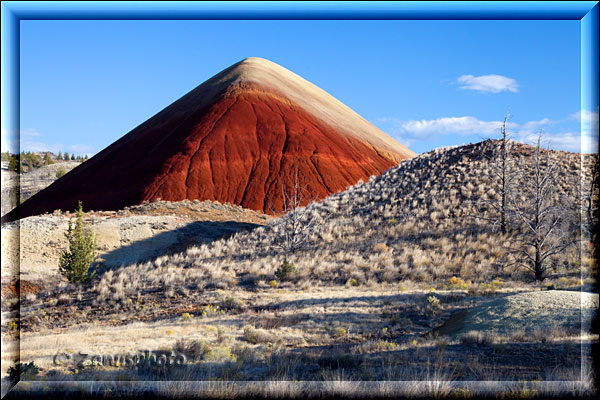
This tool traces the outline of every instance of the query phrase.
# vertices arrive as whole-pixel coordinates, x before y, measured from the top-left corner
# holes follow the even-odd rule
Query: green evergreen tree
[[[74,161],[76,159],[74,154],[71,155],[71,160]]]
[[[57,157],[57,161],[58,159],[59,161],[63,160],[63,156],[61,151],[60,150]]]
[[[89,268],[96,254],[97,245],[95,237],[92,231],[87,229],[83,221],[83,215],[82,202],[79,200],[79,205],[76,211],[76,219],[74,227],[70,219],[68,229],[65,235],[69,243],[69,249],[61,253],[59,260],[59,271],[71,282],[81,282],[90,280],[95,276],[95,272],[89,275]]]
[[[10,159],[8,169],[15,172],[19,172],[19,161],[17,156],[15,155],[13,156],[11,156]]]
[[[50,165],[54,163],[50,155],[50,153],[46,153],[44,159],[44,165]]]
[[[69,153],[67,152],[65,152],[64,155],[64,160],[67,161],[70,159]]]

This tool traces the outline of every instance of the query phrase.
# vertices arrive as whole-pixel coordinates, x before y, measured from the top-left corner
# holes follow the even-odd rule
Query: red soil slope
[[[301,184],[321,199],[372,175],[381,173],[406,158],[408,153],[400,154],[387,147],[376,146],[363,139],[341,131],[308,112],[284,94],[254,82],[226,82],[217,88],[212,83],[232,68],[217,75],[141,125],[42,191],[2,218],[3,222],[59,209],[70,210],[75,208],[78,200],[82,200],[85,210],[114,210],[146,201],[160,199],[174,201],[186,199],[215,200],[269,213],[272,204],[277,211],[282,205],[282,183],[291,184],[296,170]]]

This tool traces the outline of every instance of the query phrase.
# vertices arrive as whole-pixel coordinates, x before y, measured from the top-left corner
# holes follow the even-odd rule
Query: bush
[[[461,336],[460,340],[462,344],[474,344],[479,346],[483,346],[491,344],[494,342],[494,338],[492,335],[485,332],[477,331],[470,331]]]
[[[61,166],[58,170],[57,170],[55,175],[57,179],[60,178],[66,174],[66,172],[65,168]]]
[[[185,356],[190,358],[194,361],[203,360],[210,353],[211,349],[210,345],[206,342],[202,340],[195,340],[187,341],[184,339],[179,339],[176,343],[174,350],[185,355]]]
[[[243,327],[244,335],[244,339],[252,344],[271,343],[276,343],[282,340],[275,335],[263,329],[257,329],[251,326],[247,325]]]
[[[91,276],[88,273],[90,265],[95,256],[97,245],[93,232],[89,231],[84,234],[83,212],[81,200],[76,211],[76,220],[74,228],[70,219],[68,229],[65,235],[69,243],[69,249],[61,253],[59,260],[59,271],[71,282],[79,282],[91,280],[95,275],[95,271]]]
[[[37,376],[39,372],[39,368],[32,362],[26,363],[28,364],[22,363],[18,363],[13,367],[9,367],[7,371],[10,380],[15,382],[19,380],[33,380]]]
[[[221,302],[220,307],[223,310],[237,312],[241,312],[245,310],[246,306],[244,302],[235,297],[229,297],[227,298]]]
[[[296,269],[293,263],[289,262],[286,258],[283,262],[275,272],[276,277],[281,281],[289,280],[293,275],[295,273]]]

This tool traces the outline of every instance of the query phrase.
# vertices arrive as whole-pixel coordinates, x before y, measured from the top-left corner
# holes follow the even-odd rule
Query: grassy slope
[[[496,338],[494,347],[475,342],[421,339],[451,313],[481,300],[457,289],[470,288],[473,295],[516,287],[535,288],[529,274],[508,265],[502,246],[510,237],[497,234],[488,224],[473,217],[480,199],[494,195],[491,163],[483,155],[489,142],[427,153],[310,207],[310,216],[318,221],[310,239],[310,247],[289,257],[298,271],[291,281],[281,282],[274,275],[284,256],[272,250],[279,234],[275,223],[230,238],[106,273],[87,287],[63,286],[23,301],[22,355],[28,360],[49,360],[51,353],[39,346],[50,338],[56,342],[100,347],[97,351],[134,351],[142,346],[169,349],[181,337],[202,344],[197,365],[164,379],[320,379],[337,381],[351,379],[479,380],[484,379],[561,379],[570,374],[577,377],[581,353],[576,342],[565,341],[566,332]],[[564,193],[575,203],[572,187],[580,178],[580,155],[555,152],[561,167],[558,193]],[[566,286],[579,283],[578,253],[563,253],[549,281]],[[111,369],[85,371],[78,379],[98,379],[120,373]],[[521,165],[528,156],[526,147],[517,146]],[[435,287],[439,305],[427,300],[431,287]],[[591,261],[583,258],[584,277],[589,276]],[[136,379],[149,378],[138,371]],[[439,289],[455,289],[438,294]]]

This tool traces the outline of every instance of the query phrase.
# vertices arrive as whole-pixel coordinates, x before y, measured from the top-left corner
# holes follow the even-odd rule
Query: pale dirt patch
[[[597,293],[557,290],[543,291],[520,293],[490,300],[457,314],[454,318],[450,318],[438,331],[448,336],[457,336],[470,331],[492,332],[504,335],[509,335],[520,330],[549,329],[556,326],[566,328],[584,328],[589,325],[594,312],[598,311],[599,297]]]
[[[185,201],[181,202],[170,202],[160,201],[131,207],[118,212],[110,211],[89,212],[85,214],[84,220],[96,235],[98,246],[98,255],[96,262],[111,267],[143,261],[156,256],[182,250],[191,245],[204,243],[236,232],[266,223],[270,218],[260,213],[238,207],[210,202]],[[58,273],[58,261],[61,252],[67,248],[67,242],[64,234],[67,229],[69,219],[74,218],[74,214],[57,212],[51,215],[47,214],[25,218],[2,227],[2,280],[16,279],[20,269],[21,279],[30,280],[40,280]]]

